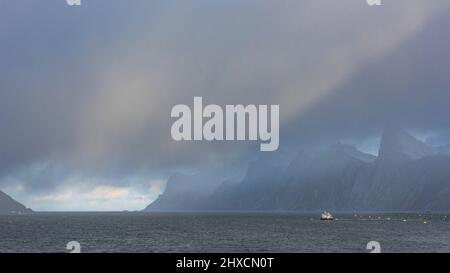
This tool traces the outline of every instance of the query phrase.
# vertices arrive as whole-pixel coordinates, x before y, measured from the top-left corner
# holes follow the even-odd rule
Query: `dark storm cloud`
[[[307,114],[291,123],[285,135],[294,142],[308,139],[336,141],[345,137],[364,138],[379,135],[385,126],[393,123],[403,128],[417,132],[434,132],[442,135],[432,137],[444,144],[450,130],[450,106],[450,35],[443,26],[450,24],[450,20],[445,13],[435,18],[412,37],[401,44],[394,50],[382,58],[371,63],[361,69],[341,85],[337,86],[336,90],[316,104]]]
[[[18,1],[0,2],[0,185],[12,188],[18,184],[25,202],[38,192],[56,193],[40,200],[66,200],[73,195],[72,187],[88,188],[106,184],[116,187],[135,187],[140,191],[153,181],[157,184],[174,171],[190,171],[226,165],[256,155],[257,149],[249,143],[174,143],[170,137],[170,108],[176,104],[192,104],[193,95],[204,96],[205,103],[228,104],[280,104],[282,133],[281,148],[287,149],[326,135],[331,139],[373,136],[386,121],[396,120],[414,129],[448,130],[446,103],[449,99],[447,70],[448,66],[447,1],[392,1],[379,8],[368,7],[364,1],[155,1],[84,1],[80,8],[67,7],[63,1]],[[98,192],[121,196],[125,189],[97,188]],[[56,202],[42,207],[57,208]]]

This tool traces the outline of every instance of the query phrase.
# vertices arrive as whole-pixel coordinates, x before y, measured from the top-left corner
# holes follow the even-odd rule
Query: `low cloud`
[[[227,163],[234,160],[256,156],[258,149],[247,143],[175,143],[170,136],[170,110],[173,105],[191,103],[194,96],[202,96],[207,104],[280,104],[281,132],[280,149],[295,148],[314,138],[350,139],[373,151],[373,139],[385,121],[397,120],[409,127],[445,132],[450,126],[444,119],[450,114],[442,104],[448,101],[447,77],[443,75],[450,55],[441,53],[449,43],[450,37],[442,33],[448,23],[448,1],[387,1],[382,7],[370,7],[363,0],[327,1],[139,1],[132,5],[125,1],[87,1],[78,11],[51,2],[33,3],[21,0],[4,2],[0,11],[0,130],[0,187],[33,209],[62,210],[141,209],[163,190],[166,179],[175,171],[192,173],[210,167],[211,162]],[[430,36],[415,41],[426,29]]]
[[[157,185],[149,185],[148,190],[122,187],[118,187],[106,185],[102,185],[90,187],[89,186],[81,187],[78,185],[64,187],[49,194],[38,195],[31,199],[31,205],[38,210],[44,211],[56,208],[60,211],[117,211],[119,207],[122,210],[141,210],[155,199],[161,190]]]

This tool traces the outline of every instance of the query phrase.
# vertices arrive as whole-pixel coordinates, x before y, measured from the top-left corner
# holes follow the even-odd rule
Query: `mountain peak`
[[[0,191],[0,214],[15,214],[28,213],[32,212],[32,211],[12,198],[8,195]]]
[[[385,128],[383,133],[379,151],[379,159],[384,160],[396,161],[407,160],[414,160],[433,155],[434,151],[432,147],[421,141],[417,139],[407,132],[396,127],[389,126]]]
[[[366,162],[373,162],[376,158],[374,155],[368,154],[360,151],[354,146],[347,144],[338,143],[331,146],[329,152],[339,154],[343,154],[355,159],[357,159]]]

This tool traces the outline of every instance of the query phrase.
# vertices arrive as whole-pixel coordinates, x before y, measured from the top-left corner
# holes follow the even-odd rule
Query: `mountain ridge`
[[[450,156],[436,153],[433,147],[415,138],[407,132],[397,128],[387,127],[383,133],[378,157],[363,153],[351,145],[343,144],[335,144],[325,151],[313,155],[301,152],[283,169],[262,159],[249,165],[246,175],[240,182],[228,185],[224,184],[208,197],[196,201],[195,205],[187,202],[177,210],[278,210],[315,211],[322,210],[345,211],[450,211],[450,190]],[[151,203],[146,210],[152,211]]]
[[[0,214],[18,214],[31,213],[32,211],[31,209],[27,208],[23,205],[2,191],[0,189]]]

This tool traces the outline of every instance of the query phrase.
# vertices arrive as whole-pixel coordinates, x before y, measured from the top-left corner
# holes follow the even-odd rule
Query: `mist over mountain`
[[[450,0],[425,0],[391,1],[381,8],[370,7],[362,0],[338,1],[312,0],[288,1],[250,0],[244,1],[144,1],[131,5],[125,0],[83,5],[80,12],[55,1],[7,1],[1,1],[0,17],[2,40],[0,47],[0,188],[38,211],[110,211],[142,209],[159,196],[170,177],[166,192],[150,207],[164,209],[183,207],[215,208],[230,207],[271,208],[313,206],[305,201],[294,201],[286,190],[317,190],[319,195],[325,191],[314,182],[303,181],[311,176],[335,188],[346,187],[361,193],[351,193],[353,207],[365,200],[366,183],[374,187],[379,184],[365,174],[378,168],[377,175],[396,162],[404,162],[402,151],[411,151],[404,156],[417,160],[430,150],[412,140],[403,139],[406,146],[417,145],[416,150],[388,144],[384,164],[375,165],[372,158],[349,146],[336,155],[351,165],[321,164],[333,155],[319,147],[320,152],[311,153],[308,149],[340,140],[375,154],[379,147],[378,134],[385,124],[392,122],[419,133],[446,136],[441,139],[430,139],[435,152],[448,155],[449,136],[450,66]],[[174,141],[170,135],[173,119],[169,116],[174,105],[191,105],[195,96],[203,97],[205,105],[280,105],[281,149],[293,149],[297,156],[280,157],[278,167],[250,143],[222,141]],[[234,161],[246,168],[249,160],[257,159],[245,175],[233,176],[237,168],[228,168],[229,177],[212,172],[210,166],[216,164],[227,170],[226,161]],[[334,179],[335,172],[351,173],[353,167],[360,180]],[[302,171],[297,178],[289,175],[297,167],[303,170],[303,165],[319,164],[320,168]],[[330,193],[332,197],[323,195],[323,206],[330,206],[331,198],[340,198]],[[376,137],[370,148],[361,142]],[[340,199],[335,206],[345,206]]]
[[[170,184],[181,179],[175,177],[169,181],[166,192],[155,202],[147,207],[146,211],[195,210],[286,210],[309,211],[329,210],[336,211],[450,211],[450,155],[446,154],[444,147],[433,147],[415,138],[405,131],[394,127],[387,127],[383,132],[378,157],[358,151],[354,146],[343,144],[336,144],[321,152],[300,152],[293,158],[278,158],[274,161],[264,157],[249,164],[246,174],[240,182],[224,182],[211,195],[185,198],[182,193],[172,194]]]
[[[0,214],[17,214],[28,213],[32,212],[32,210],[27,208],[6,194],[4,192],[0,191]]]
[[[209,197],[213,192],[214,188],[213,187],[220,183],[221,177],[215,177],[209,174],[202,173],[187,175],[176,173],[168,179],[165,193],[159,197],[156,201],[151,204],[153,210],[182,210],[195,207],[200,209],[201,208],[198,204],[202,203],[204,199]]]
[[[450,155],[450,145],[446,145],[444,146],[440,146],[436,148],[436,152],[440,154],[446,155]]]
[[[387,128],[383,133],[382,139],[379,151],[379,159],[383,161],[400,161],[412,159],[412,160],[419,159],[424,157],[433,155],[435,153],[432,147],[416,139],[405,131],[395,128]]]

